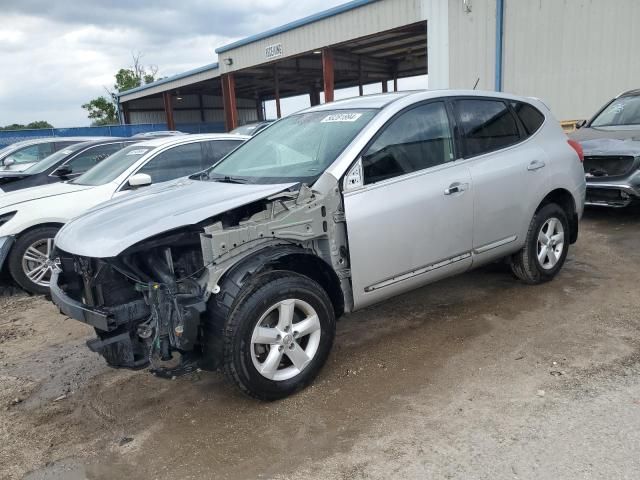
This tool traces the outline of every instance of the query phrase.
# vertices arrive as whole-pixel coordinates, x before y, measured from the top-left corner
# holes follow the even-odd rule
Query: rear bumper
[[[628,184],[622,183],[603,183],[587,182],[586,205],[604,206],[621,208],[627,206],[634,201],[640,199],[640,191]]]
[[[0,237],[0,270],[2,270],[4,264],[8,256],[10,250],[14,242],[14,237],[10,236]]]

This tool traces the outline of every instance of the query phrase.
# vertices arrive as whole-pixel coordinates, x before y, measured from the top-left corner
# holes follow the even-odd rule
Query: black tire
[[[218,345],[222,352],[222,369],[226,377],[240,388],[245,394],[261,400],[270,401],[286,397],[305,387],[315,378],[326,361],[335,337],[335,316],[332,304],[325,290],[316,282],[304,276],[292,272],[272,271],[255,277],[244,285],[235,295],[223,295],[224,302],[214,301],[210,302],[209,309],[216,308],[216,312],[208,312],[209,321],[225,318],[223,328],[205,328],[205,335],[218,335],[222,338],[205,338],[205,345]],[[294,299],[304,301],[315,310],[320,322],[320,338],[316,353],[308,364],[294,377],[279,381],[268,379],[259,372],[253,362],[251,341],[253,332],[258,321],[270,307],[285,299]],[[213,351],[205,349],[205,355],[212,355]],[[210,363],[216,362],[212,358]]]
[[[49,286],[39,285],[28,278],[22,267],[22,260],[25,253],[29,247],[39,240],[54,238],[60,228],[50,226],[48,227],[39,227],[29,231],[18,237],[10,252],[8,259],[8,269],[14,281],[22,288],[28,292],[35,294],[40,294],[44,295],[49,293]]]
[[[518,252],[511,257],[511,264],[512,272],[522,281],[528,284],[539,284],[552,280],[562,268],[567,256],[571,237],[569,227],[569,223],[565,212],[561,207],[554,203],[550,203],[545,205],[536,212],[531,220],[526,239],[525,245],[522,250]],[[538,257],[538,237],[545,223],[552,218],[559,220],[564,231],[564,243],[562,252],[554,266],[550,268],[544,268]]]

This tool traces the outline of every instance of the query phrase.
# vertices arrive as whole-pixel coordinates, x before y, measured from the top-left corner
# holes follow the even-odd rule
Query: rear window
[[[530,136],[538,130],[544,122],[545,118],[543,114],[536,108],[526,103],[514,101],[510,104],[518,116],[525,129],[527,136]]]
[[[478,99],[462,99],[455,102],[455,108],[460,127],[465,157],[470,157],[494,151],[517,143],[520,139],[519,129],[515,118],[506,104],[500,100]]]

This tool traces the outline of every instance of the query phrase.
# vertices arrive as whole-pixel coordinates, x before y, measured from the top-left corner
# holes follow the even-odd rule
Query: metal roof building
[[[332,101],[335,88],[358,87],[361,95],[365,84],[378,84],[381,91],[396,87],[399,78],[428,74],[428,88],[468,88],[493,89],[542,98],[560,119],[586,118],[612,96],[623,90],[639,86],[640,70],[637,53],[640,49],[640,31],[633,25],[640,16],[640,1],[634,0],[353,0],[345,4],[219,48],[216,63],[121,93],[119,101],[125,123],[166,122],[171,130],[183,122],[222,122],[226,129],[264,118],[264,101],[275,100],[277,115],[281,115],[280,98],[307,94],[310,106],[320,103],[322,91],[326,101]]]

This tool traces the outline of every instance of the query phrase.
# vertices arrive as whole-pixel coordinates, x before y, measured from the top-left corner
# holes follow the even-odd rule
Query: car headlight
[[[10,220],[16,215],[17,211],[13,211],[13,212],[6,213],[4,214],[0,214],[0,227],[2,226]]]

